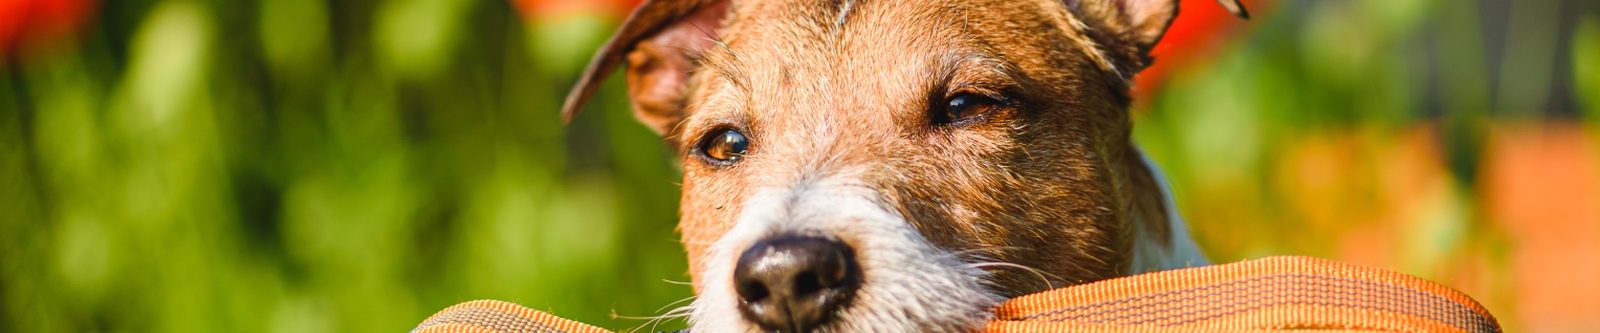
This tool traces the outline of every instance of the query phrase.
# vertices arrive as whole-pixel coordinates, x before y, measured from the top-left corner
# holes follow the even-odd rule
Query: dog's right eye
[[[931,122],[937,125],[959,125],[968,123],[989,113],[1003,102],[997,99],[978,94],[968,93],[962,93],[948,98],[942,108],[935,108],[930,114]]]
[[[698,154],[711,163],[721,165],[727,165],[739,161],[748,151],[749,145],[748,138],[736,129],[726,128],[711,132],[704,138],[696,149]]]

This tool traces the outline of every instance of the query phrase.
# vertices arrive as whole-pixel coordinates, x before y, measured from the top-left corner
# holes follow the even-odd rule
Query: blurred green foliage
[[[592,110],[564,129],[555,110],[569,85],[616,18],[594,12],[524,20],[504,1],[129,0],[104,2],[91,31],[68,52],[6,59],[0,95],[0,331],[323,332],[405,331],[434,311],[461,301],[488,298],[512,301],[606,327],[627,328],[645,323],[611,316],[650,316],[691,294],[684,281],[686,264],[675,233],[678,170],[658,138],[629,118],[619,80],[612,80]],[[1511,25],[1541,38],[1485,43],[1481,8],[1440,0],[1278,1],[1208,64],[1180,73],[1139,113],[1136,139],[1167,171],[1200,242],[1220,261],[1287,253],[1339,256],[1335,243],[1302,239],[1307,231],[1325,231],[1297,210],[1281,161],[1295,156],[1301,138],[1328,132],[1351,133],[1376,146],[1392,144],[1417,125],[1437,129],[1450,180],[1401,238],[1412,246],[1395,253],[1405,271],[1438,279],[1437,263],[1475,247],[1503,244],[1486,229],[1474,200],[1482,140],[1496,119],[1600,118],[1600,15],[1586,15],[1568,40],[1541,22],[1553,1],[1522,1]],[[1540,103],[1570,66],[1572,99],[1584,106]],[[1385,160],[1365,160],[1359,168],[1380,169]]]
[[[568,132],[554,110],[587,55],[610,28],[604,15],[589,14],[586,37],[575,41],[524,22],[505,2],[272,0],[268,1],[113,1],[103,3],[102,16],[77,53],[21,59],[6,71],[1,93],[0,244],[4,254],[2,331],[323,332],[405,331],[434,311],[460,301],[484,298],[506,299],[612,327],[638,326],[639,320],[612,321],[609,313],[643,316],[690,294],[690,288],[662,280],[687,280],[682,252],[675,239],[676,170],[659,139],[622,113],[593,112]],[[601,98],[613,110],[626,105],[615,93]],[[569,59],[550,67],[548,59]]]

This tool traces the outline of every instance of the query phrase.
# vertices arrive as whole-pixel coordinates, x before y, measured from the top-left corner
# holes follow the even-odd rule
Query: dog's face
[[[1129,260],[1129,225],[1141,209],[1135,205],[1141,183],[1128,175],[1144,170],[1130,150],[1127,84],[1176,11],[1174,0],[1084,0],[770,1],[691,1],[646,3],[598,58],[569,109],[586,97],[596,73],[626,59],[635,113],[679,151],[684,171],[681,230],[699,297],[692,308],[692,324],[700,331],[960,331],[981,326],[989,307],[1008,296],[1121,275]]]

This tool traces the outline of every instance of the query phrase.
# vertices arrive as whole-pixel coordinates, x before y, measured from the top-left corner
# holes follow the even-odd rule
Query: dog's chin
[[[862,283],[851,301],[834,311],[833,318],[814,331],[821,332],[966,332],[979,330],[991,317],[991,308],[1004,299],[986,286],[987,272],[966,262],[953,253],[934,246],[902,219],[881,209],[870,201],[845,199],[837,196],[827,202],[833,213],[845,212],[848,218],[831,217],[824,219],[830,223],[810,224],[798,228],[782,223],[768,223],[758,219],[744,219],[709,249],[710,260],[701,277],[705,279],[690,316],[691,332],[757,332],[765,330],[742,316],[738,308],[741,301],[731,282],[737,255],[754,239],[777,232],[817,232],[844,236],[854,245],[862,275]]]

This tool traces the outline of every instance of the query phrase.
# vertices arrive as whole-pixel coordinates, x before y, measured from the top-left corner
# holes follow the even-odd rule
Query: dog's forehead
[[[836,62],[858,59],[880,53],[903,55],[913,52],[938,52],[964,46],[1003,44],[1009,46],[1029,46],[1030,38],[1016,34],[1059,28],[1063,23],[1064,5],[1057,0],[785,0],[735,1],[728,27],[722,33],[724,50],[763,56],[830,58]],[[759,63],[773,63],[761,57]]]
[[[1072,46],[1068,40],[1085,38],[1074,30],[1064,6],[1055,0],[917,0],[900,1],[864,0],[832,1],[780,0],[735,2],[726,28],[721,33],[721,44],[705,52],[702,62],[709,80],[697,94],[702,105],[735,104],[739,105],[706,108],[713,112],[740,109],[745,112],[794,112],[797,107],[828,105],[837,110],[892,109],[899,104],[925,103],[927,86],[951,74],[952,66],[978,64],[1024,72],[1067,66],[1062,60],[1082,53],[1061,51]],[[893,115],[880,113],[870,114],[892,122]],[[801,121],[804,117],[783,116],[784,121]]]

